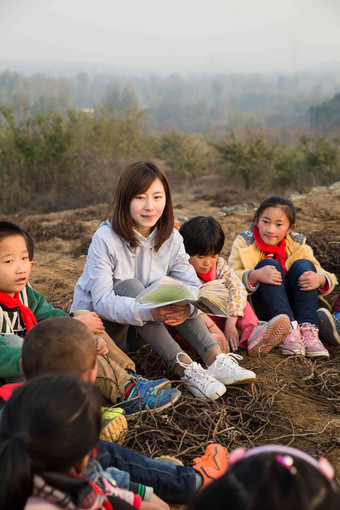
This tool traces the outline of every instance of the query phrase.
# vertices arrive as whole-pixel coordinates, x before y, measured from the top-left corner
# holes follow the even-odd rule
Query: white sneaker
[[[217,356],[213,364],[208,367],[208,371],[218,380],[226,385],[237,384],[249,383],[254,381],[256,377],[255,373],[249,370],[243,368],[238,364],[237,359],[241,360],[244,358],[240,355],[232,353],[226,354],[222,353]]]
[[[184,355],[184,353],[179,353],[175,361],[180,365],[185,368],[184,375],[181,380],[187,383],[186,389],[196,397],[202,400],[215,400],[222,396],[226,391],[226,386],[216,379],[209,371],[205,369],[198,363],[193,361],[189,364],[183,362],[179,360],[179,356]]]

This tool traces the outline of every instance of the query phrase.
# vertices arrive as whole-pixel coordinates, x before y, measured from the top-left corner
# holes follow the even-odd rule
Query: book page
[[[153,302],[161,304],[168,302],[180,301],[186,299],[192,299],[191,293],[185,288],[181,286],[174,284],[170,284],[166,283],[165,285],[160,284],[159,286],[155,287],[151,290],[149,288],[145,290],[149,292],[143,291],[136,299],[137,302]]]

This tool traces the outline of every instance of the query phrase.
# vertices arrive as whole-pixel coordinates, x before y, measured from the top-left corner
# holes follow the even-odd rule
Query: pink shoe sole
[[[288,335],[290,328],[290,320],[288,316],[282,315],[269,326],[268,330],[263,338],[248,351],[248,355],[253,357],[257,356],[259,352],[262,354],[266,354],[272,350],[276,346]]]

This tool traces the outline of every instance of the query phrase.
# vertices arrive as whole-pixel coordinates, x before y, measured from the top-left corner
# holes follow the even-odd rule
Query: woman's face
[[[130,212],[134,225],[135,230],[145,237],[149,236],[152,230],[162,215],[166,204],[166,194],[162,182],[157,177],[153,182],[147,191],[133,198],[130,204]]]

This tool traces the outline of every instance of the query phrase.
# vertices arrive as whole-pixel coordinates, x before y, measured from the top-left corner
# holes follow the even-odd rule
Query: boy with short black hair
[[[204,314],[202,316],[211,334],[213,334],[224,352],[234,351],[240,346],[247,349],[250,356],[256,356],[258,352],[267,353],[284,339],[289,332],[290,322],[286,315],[279,315],[267,323],[258,321],[256,316],[247,300],[247,293],[243,284],[223,258],[219,256],[224,244],[225,236],[220,223],[212,217],[197,216],[184,223],[179,230],[183,238],[186,251],[190,257],[189,262],[193,265],[200,280],[204,283],[217,279],[223,279],[229,291],[229,296],[226,305],[229,315],[228,319]],[[241,336],[240,340],[237,328],[241,329]]]

